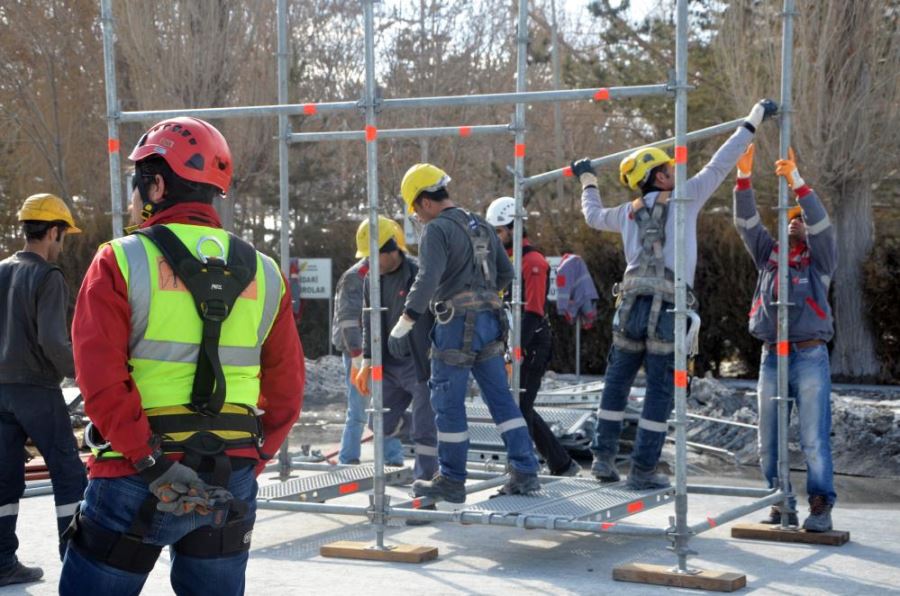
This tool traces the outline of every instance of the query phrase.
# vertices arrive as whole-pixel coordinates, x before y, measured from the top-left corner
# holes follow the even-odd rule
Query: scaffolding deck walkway
[[[284,500],[321,503],[331,499],[374,488],[375,467],[373,464],[347,467],[317,475],[298,478],[282,482],[261,486],[257,497],[258,501]],[[390,484],[406,484],[413,481],[413,473],[409,467],[401,468],[385,468],[385,483]]]

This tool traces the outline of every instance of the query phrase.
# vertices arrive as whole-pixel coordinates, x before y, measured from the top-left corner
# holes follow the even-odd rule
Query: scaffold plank
[[[632,582],[693,589],[699,589],[724,592],[732,592],[746,587],[746,575],[737,573],[705,570],[699,570],[693,573],[680,573],[667,566],[636,563],[630,563],[613,568],[613,579],[619,581]]]
[[[834,530],[827,532],[810,532],[800,529],[782,529],[781,526],[755,523],[734,524],[730,533],[733,538],[781,542],[837,546],[841,546],[850,541],[850,532]]]
[[[437,547],[406,545],[392,545],[381,549],[374,547],[370,542],[344,541],[338,541],[330,544],[324,545],[320,548],[320,556],[329,557],[394,562],[419,563],[436,559],[438,555]]]
[[[363,465],[344,468],[327,473],[293,479],[286,482],[264,485],[259,488],[258,500],[286,500],[324,502],[331,499],[371,489],[374,485],[375,465]],[[385,480],[387,484],[404,484],[412,481],[412,469],[405,468],[385,468]]]

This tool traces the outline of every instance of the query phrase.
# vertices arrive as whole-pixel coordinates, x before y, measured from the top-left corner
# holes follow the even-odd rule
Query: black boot
[[[43,575],[43,570],[38,567],[27,567],[17,561],[14,566],[5,571],[0,572],[0,586],[4,586],[13,584],[28,583],[37,581],[41,579]]]
[[[412,484],[414,494],[419,497],[425,497],[437,500],[444,500],[451,503],[464,503],[466,499],[465,485],[464,481],[450,479],[437,473],[431,481],[417,480]]]
[[[509,469],[509,477],[505,484],[500,489],[499,494],[504,495],[527,495],[535,493],[539,491],[541,486],[536,474],[532,474],[520,472],[514,469]]]
[[[647,470],[643,470],[632,464],[627,480],[626,487],[632,490],[651,490],[655,489],[668,488],[671,484],[667,475],[655,472],[655,469]]]
[[[769,513],[769,516],[761,520],[760,523],[774,525],[781,525],[782,517],[781,508],[778,506],[772,506]],[[792,512],[788,514],[788,526],[796,527],[799,526],[797,512]]]
[[[831,515],[832,505],[828,504],[826,497],[821,495],[814,495],[809,497],[809,508],[810,514],[805,520],[803,524],[803,529],[812,532],[827,532],[832,530],[832,524]]]

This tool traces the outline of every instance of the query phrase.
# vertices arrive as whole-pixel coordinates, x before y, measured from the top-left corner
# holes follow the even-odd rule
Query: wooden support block
[[[392,545],[382,549],[374,548],[370,542],[346,541],[338,541],[333,543],[325,545],[320,548],[320,555],[327,557],[333,557],[392,562],[419,563],[436,559],[439,551],[436,547],[405,545]]]
[[[735,538],[821,545],[840,546],[850,541],[850,535],[849,531],[809,532],[805,530],[783,530],[780,525],[775,525],[751,523],[745,523],[732,526],[731,536]]]
[[[638,563],[630,563],[613,568],[613,580],[694,589],[698,589],[723,592],[731,592],[744,588],[746,584],[746,576],[739,573],[702,570],[695,574],[682,574],[674,572],[671,567]]]

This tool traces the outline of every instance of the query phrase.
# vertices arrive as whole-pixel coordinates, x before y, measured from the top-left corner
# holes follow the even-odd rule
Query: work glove
[[[737,162],[737,178],[741,179],[751,177],[754,154],[754,144],[750,143],[747,149],[740,157]]]
[[[361,368],[364,361],[362,354],[352,357],[350,371],[349,376],[351,383],[356,384],[356,379],[359,374]]]
[[[363,396],[369,396],[370,392],[369,381],[371,370],[371,361],[368,359],[362,359],[359,370],[353,375],[353,369],[351,369],[351,381],[359,393]]]
[[[212,488],[227,493],[225,489],[207,486],[198,476],[194,470],[178,462],[172,462],[163,458],[157,463],[140,473],[145,480],[152,478],[148,483],[150,492],[160,499],[156,509],[178,516],[192,512],[196,510],[203,515],[208,514],[213,507],[209,499],[209,492]],[[220,492],[219,497],[224,498],[224,494]],[[232,498],[228,492],[228,499]]]
[[[785,178],[789,186],[795,191],[806,184],[798,172],[795,161],[795,155],[792,148],[788,148],[788,159],[781,159],[776,161],[776,174]]]
[[[752,132],[755,132],[756,128],[765,120],[777,113],[778,107],[777,103],[770,99],[762,99],[755,104],[746,118],[745,121],[752,126]]]
[[[574,176],[578,177],[582,185],[582,187],[593,186],[597,187],[597,180],[595,172],[589,158],[584,158],[580,160],[571,162],[570,167]]]
[[[397,339],[392,334],[388,339],[388,351],[394,358],[401,359],[409,357],[411,354],[411,350],[408,335]]]

